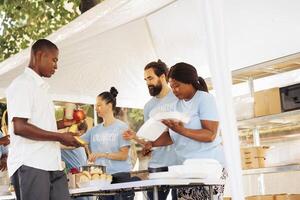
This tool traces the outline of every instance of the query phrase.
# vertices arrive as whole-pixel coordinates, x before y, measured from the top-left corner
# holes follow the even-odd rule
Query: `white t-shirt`
[[[57,132],[57,127],[56,123],[54,105],[47,93],[49,86],[39,75],[30,68],[26,67],[25,71],[13,81],[6,91],[9,126],[8,124],[11,142],[9,147],[8,164],[8,168],[9,176],[12,176],[19,167],[23,165],[48,171],[62,170],[60,146],[59,142],[47,141],[40,141],[28,139],[14,134],[13,119],[15,117],[28,119],[28,122],[44,130]]]

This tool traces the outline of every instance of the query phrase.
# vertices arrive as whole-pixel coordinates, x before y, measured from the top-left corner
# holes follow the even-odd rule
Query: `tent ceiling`
[[[203,25],[203,20],[197,0],[107,0],[80,16],[72,22],[51,35],[48,38],[57,43],[60,49],[59,71],[49,80],[51,87],[51,92],[55,100],[70,101],[85,103],[93,103],[97,94],[114,86],[119,90],[118,106],[142,108],[149,96],[143,78],[143,68],[146,63],[160,58],[169,65],[182,61],[189,62],[197,67],[200,75],[204,77],[210,77],[206,52],[206,40]],[[300,17],[300,1],[292,0],[287,4],[285,0],[271,1],[250,0],[244,1],[228,0],[225,5],[225,27],[227,36],[228,58],[228,64],[234,69],[239,69],[279,57],[289,55],[300,51],[300,26],[298,26]],[[0,63],[0,97],[4,95],[4,91],[13,78],[19,74],[28,63],[29,51],[28,49]]]

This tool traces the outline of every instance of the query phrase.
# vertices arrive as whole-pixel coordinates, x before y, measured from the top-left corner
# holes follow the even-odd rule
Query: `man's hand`
[[[79,147],[82,146],[80,142],[74,137],[74,133],[66,132],[64,133],[60,133],[59,136],[59,142],[64,145],[67,146]]]
[[[131,130],[128,130],[124,132],[123,135],[123,139],[128,140],[136,139],[136,133],[135,132]]]
[[[150,142],[146,142],[142,150],[142,154],[145,156],[149,155],[150,154],[152,150],[151,150],[153,146],[152,143],[153,142],[148,141]]]
[[[1,138],[0,139],[0,145],[8,146],[6,145],[10,144],[10,136],[8,135],[6,136],[5,136]]]

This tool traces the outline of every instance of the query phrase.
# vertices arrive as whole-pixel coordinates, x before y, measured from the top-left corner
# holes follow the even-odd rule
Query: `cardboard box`
[[[275,196],[271,195],[258,195],[256,196],[251,196],[244,198],[247,200],[275,200]]]
[[[278,194],[280,195],[275,195],[275,199],[273,200],[300,200],[300,194]]]
[[[76,181],[75,174],[68,173],[67,176],[68,182],[68,186],[71,190],[72,189],[76,188]]]
[[[261,168],[265,167],[266,152],[269,147],[265,146],[262,146],[258,147],[240,148],[241,154],[242,168],[244,169],[248,169]]]
[[[265,166],[265,158],[254,158],[250,159],[246,159],[242,160],[242,169],[249,169],[264,168]]]
[[[275,114],[281,113],[281,106],[280,93],[279,88],[273,88],[271,89],[255,92],[254,97],[254,112],[256,117]]]

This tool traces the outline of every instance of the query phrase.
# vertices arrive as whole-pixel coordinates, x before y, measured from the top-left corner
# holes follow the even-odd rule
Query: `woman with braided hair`
[[[178,99],[174,108],[176,111],[189,114],[191,119],[187,124],[172,120],[163,120],[162,122],[169,128],[169,132],[164,133],[160,138],[152,143],[152,146],[161,146],[174,144],[176,153],[178,157],[179,162],[183,163],[187,159],[216,159],[224,168],[225,166],[224,156],[221,138],[218,133],[219,122],[216,104],[213,96],[208,91],[207,86],[203,78],[199,77],[196,69],[191,64],[183,63],[178,63],[171,67],[168,77],[170,85],[174,94]],[[209,188],[204,186],[197,187],[177,189],[178,200],[182,200],[196,199],[203,200],[212,200],[210,197]],[[223,194],[224,186],[215,186],[213,191],[214,193],[214,200],[219,200],[223,199]],[[223,170],[222,180],[226,178],[226,172]]]

